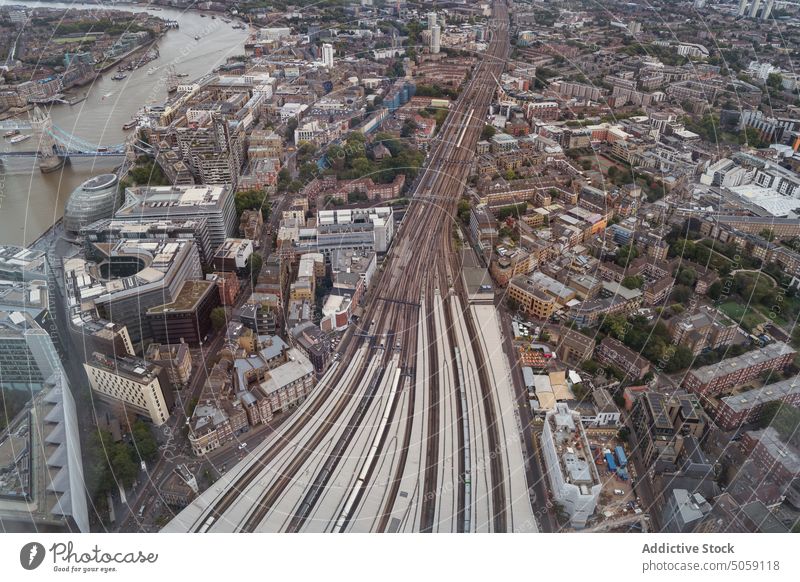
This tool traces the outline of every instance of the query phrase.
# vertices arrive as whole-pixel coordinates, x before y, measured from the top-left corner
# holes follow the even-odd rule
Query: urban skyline
[[[787,533],[800,531],[800,104],[797,75],[800,4],[770,0],[610,2],[521,0],[197,3],[184,0],[115,5],[29,3],[0,4],[0,54],[0,165],[0,303],[0,525],[4,531],[224,533],[254,532],[453,533]]]

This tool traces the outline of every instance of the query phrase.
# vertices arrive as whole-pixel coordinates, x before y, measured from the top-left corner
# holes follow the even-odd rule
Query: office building
[[[440,26],[436,25],[431,28],[430,33],[431,38],[430,43],[430,49],[432,54],[437,54],[440,52],[441,40],[441,30]]]
[[[100,220],[80,229],[80,234],[84,241],[85,251],[88,257],[96,256],[96,245],[100,243],[113,244],[121,240],[162,239],[192,239],[196,246],[203,266],[210,267],[214,250],[211,245],[207,218],[160,219],[144,220],[137,217],[130,217],[125,219],[116,218]]]
[[[283,316],[281,306],[281,302],[278,296],[272,293],[254,292],[240,309],[239,314],[240,321],[247,327],[259,335],[274,335],[280,327]]]
[[[23,390],[29,392],[36,392],[42,389],[46,380],[62,368],[57,351],[48,332],[39,325],[29,312],[23,311],[0,311],[0,386],[4,389]]]
[[[437,25],[437,13],[433,11],[432,11],[427,14],[427,26],[429,30],[430,30],[434,29],[432,28]]]
[[[740,17],[745,15],[747,8],[748,4],[748,0],[739,0],[739,2],[737,12],[737,16]]]
[[[150,336],[150,330],[146,318],[142,316],[149,308],[174,301],[184,282],[203,277],[197,248],[191,241],[167,239],[145,240],[121,240],[110,248],[102,247],[104,258],[98,262],[78,257],[66,260],[64,264],[65,292],[70,321],[76,333],[82,333],[81,329],[86,322],[95,322],[99,319],[110,321],[126,327],[131,340],[135,343]]]
[[[113,217],[120,219],[130,219],[145,221],[161,219],[168,220],[195,219],[206,218],[211,250],[215,250],[221,246],[227,237],[234,235],[237,227],[237,219],[233,190],[230,186],[219,185],[213,186],[203,185],[201,186],[149,186],[126,188],[125,193],[125,200]]]
[[[388,207],[378,207],[374,208],[356,208],[344,210],[323,210],[318,212],[318,223],[316,235],[316,240],[312,240],[309,250],[324,253],[327,258],[333,250],[353,250],[374,251],[379,254],[387,253],[394,236],[394,221],[392,209]]]
[[[771,14],[774,4],[774,0],[768,0],[767,4],[762,12],[761,19],[763,20],[767,20]]]
[[[690,494],[686,489],[672,489],[668,496],[662,514],[662,532],[677,533],[690,533],[711,510],[711,506],[700,493]]]
[[[635,403],[631,417],[634,434],[635,449],[646,466],[655,468],[657,472],[676,469],[678,458],[683,448],[685,436],[691,435],[698,439],[702,438],[707,424],[707,418],[696,395],[679,392],[669,396],[649,391],[643,393]]]
[[[668,325],[672,341],[680,345],[688,347],[694,355],[698,355],[707,349],[715,349],[732,344],[736,338],[738,326],[723,314],[706,306],[701,306],[698,310],[692,313],[672,318]]]
[[[227,116],[221,112],[222,106],[212,105],[210,110],[200,107],[189,109],[186,116],[186,124],[174,128],[177,149],[183,162],[187,164],[193,175],[198,178],[202,184],[213,184],[235,186],[238,182],[241,169],[245,160],[246,136],[244,124]]]
[[[618,368],[623,372],[634,380],[639,380],[650,371],[650,362],[611,336],[606,336],[597,347],[595,353],[597,361],[604,365],[612,365]]]
[[[253,241],[249,239],[227,238],[225,242],[216,249],[213,260],[213,265],[215,270],[223,272],[243,272],[247,266],[250,257],[253,253]]]
[[[168,420],[174,404],[173,388],[170,384],[166,370],[162,367],[146,360],[131,356],[119,356],[115,357],[94,353],[91,359],[83,364],[91,388],[100,399],[114,406],[122,406],[127,412],[131,412],[151,420],[155,426],[160,426]]]
[[[23,281],[36,280],[47,281],[47,271],[46,252],[12,245],[0,245],[0,279],[11,281]]]
[[[83,470],[77,409],[63,370],[59,369],[43,382],[41,389],[32,398],[27,407],[8,423],[7,429],[0,434],[0,523],[4,532],[47,533],[86,533],[90,532],[88,507]]]
[[[770,426],[764,429],[746,432],[741,441],[742,447],[749,452],[749,458],[753,460],[762,474],[769,475],[770,479],[777,485],[782,495],[788,498],[791,503],[797,507],[800,503],[800,452],[792,442],[792,438],[781,434],[775,427]]]
[[[220,305],[219,291],[215,282],[202,280],[191,280],[184,283],[172,302],[152,307],[145,311],[153,340],[162,343],[179,343],[184,342],[194,346],[202,345],[211,329],[211,311]]]
[[[578,529],[585,527],[588,520],[594,513],[602,487],[595,463],[591,457],[589,443],[580,420],[580,414],[571,410],[566,403],[557,403],[555,409],[547,413],[541,437],[541,443],[549,484],[555,500],[570,517],[571,526]]]

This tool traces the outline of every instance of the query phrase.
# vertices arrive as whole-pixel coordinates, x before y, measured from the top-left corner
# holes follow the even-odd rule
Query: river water
[[[247,31],[233,28],[218,18],[202,17],[197,13],[164,8],[156,11],[147,11],[166,20],[177,20],[181,28],[168,31],[158,42],[160,57],[138,69],[127,73],[128,77],[122,81],[110,80],[116,69],[110,70],[92,84],[73,90],[73,96],[86,93],[88,99],[73,106],[62,104],[51,106],[51,115],[55,125],[92,144],[109,145],[123,143],[126,133],[121,128],[143,105],[163,103],[167,96],[164,81],[168,65],[172,65],[176,72],[190,75],[184,81],[203,76],[232,56],[242,54]],[[40,173],[34,159],[18,158],[4,161],[0,168],[0,244],[30,244],[62,216],[64,204],[74,188],[91,176],[111,170],[119,163],[119,158],[75,159],[61,170],[50,174]],[[51,7],[93,10],[97,5],[78,3],[35,2],[22,0],[0,0],[0,5],[21,4],[32,7]],[[14,147],[0,142],[0,147],[30,150],[36,146],[33,138]],[[145,7],[118,5],[110,8],[134,12],[145,11]],[[157,67],[157,71],[149,76],[146,71],[151,67]]]

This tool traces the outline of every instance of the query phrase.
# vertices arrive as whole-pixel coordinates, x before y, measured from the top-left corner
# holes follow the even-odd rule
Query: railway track
[[[431,316],[426,320],[429,370],[417,370],[418,317],[420,308],[431,314],[436,289],[443,294],[445,326],[450,350],[446,356],[457,391],[464,391],[448,296],[451,289],[465,298],[458,260],[450,247],[453,221],[482,127],[484,114],[489,105],[508,53],[507,8],[503,2],[495,4],[495,17],[502,23],[493,35],[486,57],[478,62],[471,77],[437,137],[428,166],[424,168],[409,209],[364,310],[362,324],[369,329],[349,330],[342,343],[342,362],[326,375],[310,398],[301,418],[294,418],[196,522],[191,531],[209,531],[239,502],[250,503],[250,498],[242,500],[243,493],[266,483],[244,519],[233,526],[240,531],[257,532],[290,486],[297,484],[300,471],[320,456],[321,467],[307,484],[285,527],[289,532],[301,530],[328,486],[331,476],[348,457],[349,448],[369,411],[380,404],[376,394],[385,369],[396,350],[400,352],[399,374],[410,378],[410,403],[415,402],[416,391],[423,389],[413,378],[427,378],[428,401],[421,530],[432,531],[440,478],[438,468],[439,457],[440,409],[446,395],[455,399],[455,420],[462,429],[470,415],[461,396],[441,394],[437,328]],[[415,420],[422,412],[409,405],[403,418],[396,418],[399,398],[393,399],[381,416],[381,428],[393,424],[404,427],[398,461],[374,529],[385,532],[399,493]],[[476,354],[486,429],[492,451],[501,443],[491,384],[476,337],[477,329],[468,310],[463,309],[472,350]],[[458,430],[458,532],[469,527],[468,430]],[[502,456],[491,455],[493,531],[507,531],[508,523]],[[343,507],[335,531],[345,531],[374,469],[371,459],[382,450],[386,437],[378,434],[362,467],[363,480],[348,491],[351,507]],[[327,439],[335,439],[334,447],[321,454],[318,447]],[[349,365],[363,349],[368,350],[355,371]],[[376,357],[381,358],[377,371],[369,363]],[[294,447],[299,438],[304,446]]]

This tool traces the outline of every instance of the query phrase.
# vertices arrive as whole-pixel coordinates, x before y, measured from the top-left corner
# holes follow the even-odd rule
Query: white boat
[[[20,134],[20,130],[19,129],[16,129],[5,132],[4,137],[6,138],[10,138]]]
[[[17,144],[22,142],[25,141],[31,137],[30,135],[17,135],[8,141],[12,144]]]

